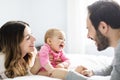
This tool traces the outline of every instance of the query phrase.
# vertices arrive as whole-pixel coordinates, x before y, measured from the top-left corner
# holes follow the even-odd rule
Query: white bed
[[[112,57],[102,56],[91,55],[87,55],[73,54],[67,54],[67,55],[69,58],[71,62],[70,68],[68,68],[74,70],[77,65],[83,65],[90,69],[98,69],[104,67],[105,67],[111,63],[112,59]],[[25,79],[30,80],[60,80],[58,79],[52,78],[36,75],[31,75],[31,76],[17,77],[13,79],[12,80],[27,80]],[[3,79],[6,80],[10,80],[12,79]]]
[[[61,79],[52,78],[43,76],[37,75],[33,75],[29,76],[17,77],[13,79],[8,78],[10,79],[3,79],[6,80],[59,80]]]

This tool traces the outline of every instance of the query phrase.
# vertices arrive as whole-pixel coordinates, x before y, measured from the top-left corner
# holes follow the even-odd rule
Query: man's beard
[[[96,32],[96,37],[97,49],[99,51],[101,51],[109,47],[110,43],[109,45],[109,39],[103,35],[101,33],[98,29]]]

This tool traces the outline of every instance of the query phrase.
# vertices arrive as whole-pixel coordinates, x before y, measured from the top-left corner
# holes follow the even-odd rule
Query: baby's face
[[[64,48],[65,44],[65,34],[64,33],[60,31],[61,32],[56,32],[56,33],[51,39],[51,44],[50,45],[53,51],[57,52],[62,50]]]

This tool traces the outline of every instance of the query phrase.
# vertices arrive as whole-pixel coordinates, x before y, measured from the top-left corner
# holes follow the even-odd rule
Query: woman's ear
[[[101,21],[98,28],[99,30],[102,34],[106,34],[108,32],[109,28],[109,26],[103,21]]]

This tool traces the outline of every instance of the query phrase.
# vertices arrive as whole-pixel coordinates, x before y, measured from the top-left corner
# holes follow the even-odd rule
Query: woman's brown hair
[[[5,73],[7,77],[12,78],[18,76],[22,76],[27,74],[28,73],[27,71],[29,63],[32,57],[32,55],[30,54],[26,54],[23,58],[22,55],[20,47],[20,43],[23,41],[24,37],[24,30],[26,26],[30,26],[28,24],[22,21],[10,21],[6,23],[0,28],[0,49],[5,55],[5,64],[4,64],[6,69]]]

